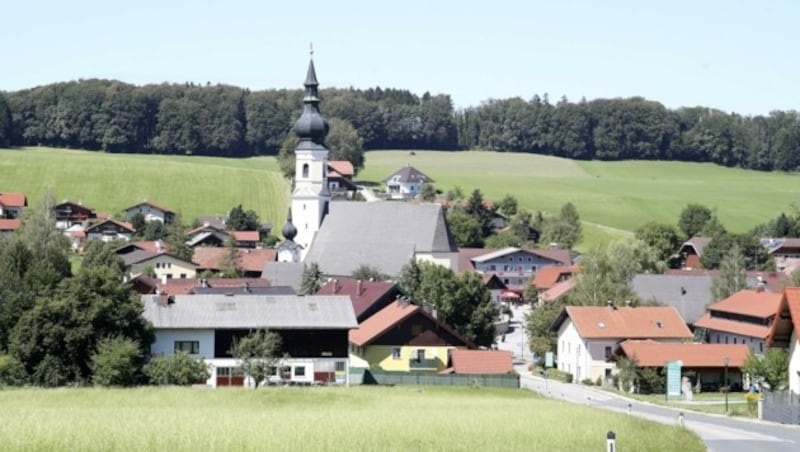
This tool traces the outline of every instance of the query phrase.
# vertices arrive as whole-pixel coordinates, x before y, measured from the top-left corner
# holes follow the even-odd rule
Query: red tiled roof
[[[552,288],[559,280],[564,275],[571,275],[579,270],[576,264],[569,266],[554,266],[541,268],[536,274],[532,282],[538,290],[546,290]]]
[[[760,292],[746,289],[738,292],[725,299],[713,304],[709,306],[709,310],[741,314],[755,317],[764,318],[777,314],[783,295],[782,293]]]
[[[239,259],[239,264],[242,270],[250,272],[262,272],[266,262],[276,261],[277,256],[277,251],[274,249],[250,249],[236,248]],[[194,252],[192,260],[198,264],[198,269],[219,269],[224,267],[223,263],[227,257],[230,249],[226,247],[197,247],[192,251]]]
[[[234,240],[239,241],[258,242],[260,239],[258,231],[233,231],[232,233]]]
[[[20,219],[0,219],[0,231],[12,231],[16,230],[20,227],[21,223]]]
[[[169,249],[165,242],[161,241],[161,245],[157,245],[158,241],[134,241],[129,244],[137,247],[143,250],[153,253],[160,253]]]
[[[495,250],[490,249],[478,248],[458,248],[458,272],[473,271],[475,270],[474,264],[472,263],[472,259],[481,255],[482,255]]]
[[[459,374],[506,374],[513,371],[513,365],[511,352],[502,350],[471,350],[455,349],[450,351],[450,359],[454,373]]]
[[[354,168],[351,162],[347,161],[328,161],[328,167],[341,175],[351,177],[354,175]]]
[[[641,339],[652,338],[691,339],[693,335],[678,312],[674,307],[624,307],[612,308],[605,306],[566,306],[565,310],[566,314],[573,322],[582,338],[618,338]]]
[[[729,360],[728,367],[738,368],[742,367],[749,352],[749,346],[742,344],[716,344],[694,343],[662,343],[647,340],[643,341],[628,340],[621,343],[620,347],[626,356],[635,357],[640,367],[663,367],[667,361],[681,360],[684,367],[701,367],[724,368],[726,356]]]
[[[341,278],[341,279],[329,281],[317,292],[317,295],[346,295],[350,296],[354,311],[357,317],[360,315],[393,288],[396,285],[390,281],[386,282],[380,281],[361,281],[361,292],[357,293],[359,281],[351,278]],[[333,288],[338,285],[338,290]]]
[[[350,330],[349,335],[349,341],[358,346],[365,346],[377,339],[394,326],[399,324],[406,319],[419,312],[437,324],[443,329],[460,340],[465,345],[469,347],[475,347],[472,343],[428,313],[419,306],[406,302],[395,301],[390,304],[362,322],[357,329]]]
[[[736,334],[744,336],[766,339],[770,335],[771,327],[766,325],[759,325],[751,323],[715,317],[712,317],[710,313],[706,313],[699,319],[695,322],[694,326],[713,330]]]
[[[558,283],[551,288],[547,290],[540,295],[540,299],[545,302],[554,301],[567,293],[573,289],[576,283],[575,278],[571,278],[562,282]]]
[[[6,192],[4,193],[0,193],[0,205],[7,207],[23,207],[27,206],[27,199],[24,193],[18,192]]]
[[[200,279],[180,279],[175,278],[168,279],[166,285],[155,279],[150,280],[158,289],[171,295],[192,294],[192,290],[201,286]],[[251,287],[270,287],[269,281],[262,278],[207,278],[208,286],[218,288],[239,288],[248,285]]]
[[[800,338],[800,287],[787,287],[784,292],[791,318],[793,327],[796,333]]]

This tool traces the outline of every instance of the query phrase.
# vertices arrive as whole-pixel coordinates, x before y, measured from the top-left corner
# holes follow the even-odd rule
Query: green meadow
[[[214,450],[292,450],[335,451],[350,450],[555,451],[605,450],[606,434],[610,429],[616,433],[618,450],[657,451],[665,450],[702,451],[705,447],[698,437],[684,428],[654,423],[629,416],[543,398],[523,390],[397,386],[393,387],[220,389],[164,388],[108,389],[17,389],[0,391],[0,448],[10,451],[67,450],[98,451],[162,450],[179,451]]]
[[[577,161],[531,154],[476,151],[461,152],[417,151],[413,156],[407,151],[371,151],[366,154],[366,169],[356,177],[360,182],[378,182],[403,165],[410,164],[434,179],[436,187],[444,191],[459,185],[467,196],[473,188],[480,188],[486,198],[498,200],[506,194],[513,194],[524,208],[556,213],[567,200],[575,204],[584,222],[584,239],[577,249],[582,252],[616,238],[630,236],[637,227],[651,220],[675,224],[682,208],[689,202],[701,203],[715,209],[720,219],[729,230],[741,232],[791,209],[791,204],[800,200],[800,184],[796,173],[771,173],[721,167],[709,164],[657,161],[629,161],[617,162]],[[255,210],[263,220],[280,226],[285,219],[289,196],[289,185],[279,174],[274,157],[257,157],[244,159],[136,154],[115,154],[47,148],[0,149],[0,191],[24,191],[34,203],[48,186],[54,189],[58,200],[66,199],[79,200],[99,210],[113,213],[144,199],[179,210],[187,220],[200,215],[225,214],[236,204]]]

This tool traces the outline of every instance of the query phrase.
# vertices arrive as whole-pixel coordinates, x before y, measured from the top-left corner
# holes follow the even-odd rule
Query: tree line
[[[618,160],[622,159],[671,160],[713,163],[759,170],[793,170],[800,167],[800,117],[796,111],[774,111],[766,115],[747,116],[704,107],[669,109],[658,103],[640,97],[570,101],[563,97],[553,105],[547,97],[492,99],[476,106],[456,111],[449,95],[414,94],[407,90],[375,88],[365,89],[322,89],[323,113],[354,127],[365,149],[438,149],[442,150],[483,149],[544,154],[575,159]],[[250,90],[227,85],[168,84],[137,86],[118,81],[93,79],[52,84],[0,95],[0,146],[40,145],[120,152],[172,153],[226,156],[277,155],[302,107],[302,90]]]

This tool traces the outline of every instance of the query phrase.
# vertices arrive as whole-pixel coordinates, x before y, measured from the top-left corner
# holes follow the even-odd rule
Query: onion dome
[[[295,226],[294,226],[292,222],[292,218],[291,209],[289,209],[287,220],[287,223],[283,226],[282,230],[282,234],[287,241],[292,241],[297,234],[297,230]]]
[[[310,60],[306,79],[304,84],[306,93],[303,100],[304,108],[302,113],[295,123],[294,127],[294,131],[297,137],[301,140],[309,140],[315,143],[322,145],[329,130],[329,126],[327,121],[321,114],[319,110],[319,105],[321,101],[318,97],[318,85],[313,60]]]

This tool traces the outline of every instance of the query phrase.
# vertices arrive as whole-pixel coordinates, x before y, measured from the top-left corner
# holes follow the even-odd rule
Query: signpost
[[[553,352],[548,351],[545,355],[545,368],[550,368],[554,367],[554,356]]]
[[[666,380],[667,384],[665,397],[668,399],[669,396],[681,396],[681,375],[682,361],[677,361],[670,361],[666,363],[667,373]]]

